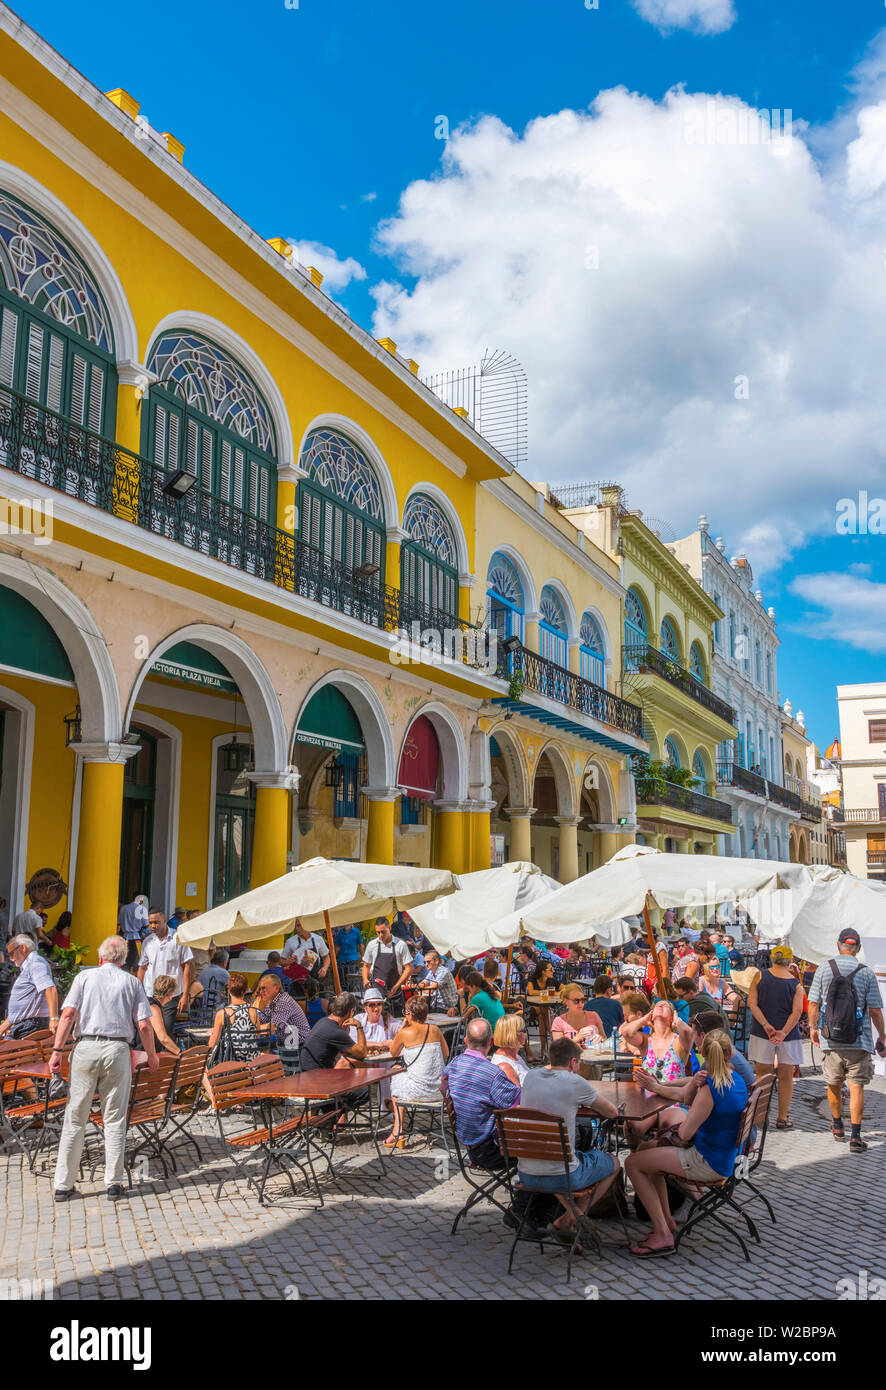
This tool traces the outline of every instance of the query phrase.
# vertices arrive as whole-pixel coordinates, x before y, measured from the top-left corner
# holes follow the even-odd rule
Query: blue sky
[[[877,221],[886,145],[880,129],[882,7],[755,0],[601,0],[593,11],[580,0],[449,0],[446,6],[409,6],[401,0],[304,0],[194,6],[162,0],[125,13],[107,0],[83,6],[19,0],[17,11],[98,87],[129,89],[152,124],[184,141],[186,166],[266,237],[280,235],[330,249],[328,288],[363,326],[392,336],[427,367],[465,366],[487,341],[520,352],[530,378],[530,478],[619,478],[638,505],[685,534],[704,510],[732,554],[743,544],[780,623],[779,688],[805,711],[811,735],[826,746],[836,730],[835,683],[882,679],[885,646],[883,538],[835,535],[834,504],[861,489],[886,497],[881,401],[875,384],[884,369],[869,297],[870,268],[884,238]],[[791,110],[803,155],[785,172],[725,150],[707,167],[675,163],[663,190],[642,152],[664,127],[668,92],[681,85],[688,94],[720,94],[756,108]],[[569,217],[587,191],[583,160],[594,175],[586,244],[602,239],[611,266],[628,244],[632,262],[592,285],[566,253]],[[550,340],[533,360],[534,324],[546,307],[532,296],[551,265]],[[722,400],[705,375],[713,330],[724,343]],[[485,258],[498,237],[515,273],[499,286]],[[730,390],[748,358],[751,387],[745,415]],[[860,110],[869,111],[870,130],[847,174],[846,146],[859,135]],[[587,114],[599,93],[621,87],[637,95]],[[707,240],[693,248],[696,224],[718,228],[721,254]],[[449,144],[434,137],[442,115],[457,138]],[[497,199],[502,213],[485,234],[483,217]],[[653,268],[665,239],[670,259],[657,279]],[[577,319],[569,313],[577,293],[590,296]],[[638,11],[680,20],[664,29]],[[683,199],[676,215],[666,205],[671,188]],[[738,320],[754,322],[753,334],[733,331]],[[638,199],[642,215],[619,224]]]

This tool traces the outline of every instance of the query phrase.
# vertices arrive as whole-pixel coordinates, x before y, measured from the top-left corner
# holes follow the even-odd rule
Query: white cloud
[[[766,141],[766,128],[738,98],[672,91],[659,102],[618,88],[601,93],[588,111],[565,111],[535,120],[519,135],[491,116],[453,133],[438,176],[406,187],[396,216],[381,225],[378,244],[412,280],[408,288],[391,278],[375,287],[374,334],[391,337],[427,370],[467,366],[487,347],[508,349],[523,363],[529,379],[530,475],[556,481],[618,479],[632,501],[685,533],[703,510],[732,553],[745,543],[756,573],[770,571],[811,532],[834,534],[836,500],[860,488],[886,496],[886,270],[879,190],[886,187],[886,157],[879,110],[866,89],[867,107],[840,117],[848,133],[840,149],[818,162],[794,123],[792,138]],[[863,142],[847,155],[847,140]]]
[[[328,291],[339,291],[344,289],[353,281],[364,281],[367,277],[367,271],[358,261],[351,257],[341,260],[333,249],[316,242],[291,240],[295,257],[303,266],[313,266],[323,274],[324,278],[323,288]]]
[[[851,575],[838,572],[797,576],[790,586],[792,592],[820,611],[812,614],[801,630],[807,638],[827,639],[847,644],[856,649],[873,653],[886,652],[886,585],[855,574]]]
[[[377,200],[377,194],[375,191],[371,191],[361,195],[361,202],[371,203]]]
[[[655,25],[664,33],[674,29],[687,29],[700,34],[715,34],[727,30],[734,23],[736,16],[731,0],[632,0],[633,6],[642,17]]]

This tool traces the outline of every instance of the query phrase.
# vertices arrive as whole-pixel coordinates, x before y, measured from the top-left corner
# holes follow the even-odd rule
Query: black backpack
[[[858,1041],[861,1024],[861,1012],[853,982],[855,977],[864,967],[860,964],[848,975],[842,975],[833,959],[829,963],[833,978],[828,985],[823,1033],[830,1043],[852,1047]]]

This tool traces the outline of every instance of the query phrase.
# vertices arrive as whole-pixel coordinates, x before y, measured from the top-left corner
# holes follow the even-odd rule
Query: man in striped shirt
[[[427,995],[431,1004],[440,1008],[453,1017],[458,1015],[458,993],[454,977],[444,964],[436,951],[430,950],[425,953],[425,964],[428,974],[426,979],[419,982],[418,988]]]
[[[458,1139],[465,1147],[474,1166],[494,1171],[504,1168],[504,1160],[499,1148],[495,1119],[495,1110],[512,1108],[520,1104],[521,1088],[508,1080],[501,1068],[488,1060],[494,1036],[491,1026],[486,1019],[474,1019],[467,1025],[465,1050],[449,1062],[445,1074],[455,1112]],[[556,1198],[546,1194],[518,1190],[514,1199],[514,1209],[505,1216],[504,1223],[515,1229],[524,1208],[531,1207],[529,1227],[538,1231],[544,1228],[559,1208]]]

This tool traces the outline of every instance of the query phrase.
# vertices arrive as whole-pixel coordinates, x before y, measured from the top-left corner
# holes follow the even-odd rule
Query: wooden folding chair
[[[522,1107],[495,1112],[501,1152],[508,1163],[524,1160],[540,1160],[563,1163],[565,1187],[554,1194],[573,1218],[575,1230],[567,1255],[567,1283],[570,1279],[572,1259],[583,1235],[589,1236],[602,1256],[602,1244],[591,1218],[576,1207],[575,1199],[589,1194],[594,1188],[573,1189],[571,1167],[573,1157],[566,1123],[561,1117]],[[524,1237],[529,1207],[521,1213],[520,1221],[510,1252],[507,1272],[511,1274],[516,1247]],[[545,1236],[536,1232],[532,1237],[533,1246],[544,1246]]]
[[[678,1227],[675,1237],[675,1249],[694,1226],[709,1218],[736,1239],[741,1247],[746,1261],[750,1262],[748,1247],[739,1230],[723,1218],[719,1213],[728,1207],[740,1214],[748,1228],[751,1237],[759,1243],[760,1237],[756,1226],[745,1209],[749,1202],[739,1203],[734,1196],[737,1185],[747,1170],[749,1149],[761,1094],[759,1083],[752,1088],[740,1121],[737,1139],[737,1155],[732,1173],[716,1182],[704,1183],[693,1179],[691,1184],[669,1174],[691,1203],[691,1209],[686,1221]],[[705,1189],[704,1195],[699,1198],[696,1191],[700,1188]]]
[[[481,1167],[473,1162],[458,1137],[456,1113],[448,1086],[444,1086],[443,1099],[458,1162],[464,1180],[472,1190],[468,1199],[456,1215],[449,1234],[454,1235],[461,1218],[482,1201],[488,1201],[506,1216],[510,1213],[511,1188],[509,1167],[503,1159],[499,1168]],[[504,1205],[494,1194],[503,1188],[508,1193],[508,1206]]]
[[[21,1066],[42,1063],[44,1059],[40,1044],[30,1036],[20,1040],[8,1039],[0,1040],[0,1149],[15,1147],[26,1157],[32,1171],[41,1142],[41,1134],[50,1117],[65,1107],[66,1098],[49,1101],[49,1088],[47,1084],[43,1097],[32,1101],[27,1093],[33,1090],[35,1083],[11,1078],[10,1074]]]
[[[187,1127],[196,1112],[202,1096],[202,1083],[209,1051],[206,1045],[190,1047],[181,1053],[178,1063],[172,1102],[169,1109],[168,1120],[169,1133],[164,1142],[168,1153],[172,1142],[178,1135],[195,1149],[198,1161],[203,1161],[199,1143]]]
[[[131,1149],[124,1149],[124,1158],[128,1187],[132,1189],[132,1169],[136,1158],[146,1150],[152,1153],[161,1161],[164,1177],[169,1177],[166,1156],[175,1169],[175,1159],[166,1149],[161,1133],[168,1120],[174,1096],[180,1058],[161,1053],[156,1071],[150,1071],[146,1063],[139,1065],[134,1072],[129,1096],[126,1121],[126,1134],[133,1130],[140,1139]],[[100,1132],[104,1127],[104,1117],[98,1110],[90,1114],[90,1121]],[[101,1160],[99,1154],[91,1164],[91,1178]]]

